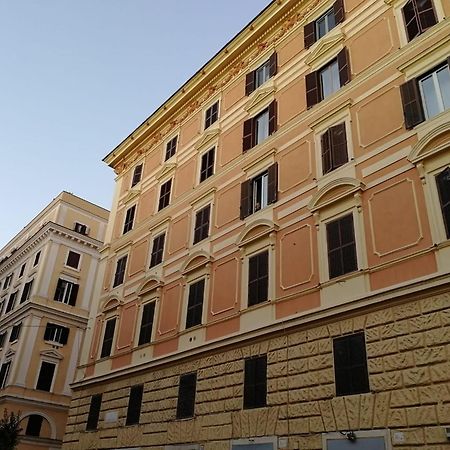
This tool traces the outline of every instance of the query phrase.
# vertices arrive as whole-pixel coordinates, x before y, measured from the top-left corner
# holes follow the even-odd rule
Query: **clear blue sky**
[[[109,209],[111,205],[114,186],[114,173],[101,160],[265,7],[272,1],[270,0],[0,0],[0,199],[0,249],[16,234],[46,205],[64,189]]]

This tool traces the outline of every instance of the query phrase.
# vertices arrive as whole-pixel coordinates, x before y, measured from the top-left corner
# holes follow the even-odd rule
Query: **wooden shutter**
[[[335,126],[331,127],[330,132],[330,137],[332,153],[332,168],[335,169],[348,162],[347,142],[346,137],[345,123],[342,123]]]
[[[277,66],[277,54],[278,53],[274,52],[269,59],[269,76],[272,77],[276,75],[278,67]]]
[[[316,42],[315,27],[315,22],[312,22],[305,25],[304,30],[304,47],[307,49],[311,46]]]
[[[58,280],[57,285],[54,296],[54,300],[59,301],[62,294],[63,284],[63,280],[59,279]]]
[[[278,165],[279,164],[275,163],[273,165],[268,168],[268,204],[276,203],[277,199],[278,187]]]
[[[254,146],[254,119],[252,118],[245,121],[244,120],[243,129],[243,152],[244,152],[250,149]]]
[[[63,327],[62,326],[61,335],[61,339],[60,343],[63,345],[67,344],[69,333],[69,328]]]
[[[319,85],[318,72],[312,72],[305,76],[306,90],[306,99],[308,108],[312,107],[320,101],[319,90]]]
[[[45,330],[44,336],[44,340],[50,340],[52,332],[52,331],[55,327],[55,325],[51,323],[48,323]]]
[[[269,135],[273,134],[277,129],[277,104],[276,100],[275,100],[270,103],[270,104],[268,108],[269,116]]]
[[[79,286],[78,284],[73,284],[72,287],[70,296],[69,301],[69,305],[74,306],[75,306],[76,302],[77,294],[78,294]]]
[[[338,24],[343,22],[345,18],[345,13],[343,0],[337,0],[333,5],[333,12],[335,20],[335,23]]]
[[[255,71],[250,71],[246,76],[245,94],[248,96],[249,95],[255,90]]]
[[[252,185],[252,180],[248,180],[241,184],[241,199],[240,214],[240,218],[243,219],[251,214],[251,207]]]
[[[400,86],[401,97],[402,101],[406,129],[411,129],[418,124],[424,121],[424,114],[420,94],[417,83],[416,79],[413,79]]]
[[[437,23],[437,20],[432,1],[430,0],[426,0],[418,1],[416,0],[416,5],[418,14],[418,18],[421,30],[423,32]]]
[[[321,137],[321,145],[322,167],[322,173],[325,174],[331,171],[332,169],[331,143],[330,134],[330,130],[327,130]]]
[[[345,47],[337,54],[337,59],[339,71],[340,86],[342,87],[350,81],[350,67],[349,63],[348,52],[346,48]]]

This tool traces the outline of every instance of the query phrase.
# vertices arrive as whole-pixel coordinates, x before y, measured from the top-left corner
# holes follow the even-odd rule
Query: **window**
[[[405,128],[410,129],[422,122],[450,108],[450,77],[449,62],[441,64],[419,78],[412,79],[400,86],[401,90],[401,95],[405,120]]]
[[[163,234],[160,234],[154,238],[153,243],[151,255],[150,268],[155,266],[161,263],[163,259],[164,248],[165,238],[165,233],[161,233]]]
[[[12,361],[8,361],[4,363],[3,363],[0,369],[0,389],[3,389],[6,385],[7,380],[10,368],[11,362]]]
[[[113,287],[115,287],[123,283],[124,281],[125,272],[127,261],[127,255],[125,255],[117,260],[116,267],[116,269],[113,282]]]
[[[139,337],[138,345],[146,344],[151,342],[152,332],[154,319],[155,307],[155,302],[151,302],[144,305],[142,315]]]
[[[40,434],[43,421],[43,417],[39,415],[33,414],[28,417],[28,419],[27,426],[25,431],[25,435],[30,436],[39,437]]]
[[[17,291],[10,294],[8,302],[5,310],[5,314],[9,312],[14,309],[16,299],[18,294],[18,292]]]
[[[0,348],[3,348],[5,342],[6,336],[6,332],[4,332],[0,334]]]
[[[47,323],[44,335],[44,340],[46,341],[59,343],[59,344],[63,345],[67,344],[69,333],[69,328],[51,323]]]
[[[248,180],[241,185],[241,204],[240,217],[243,219],[257,211],[264,208],[277,201],[278,185],[278,166],[276,162],[265,171],[252,179]]]
[[[307,49],[324,36],[338,24],[344,21],[345,15],[343,0],[339,0],[334,3],[332,7],[316,20],[309,23],[304,27],[304,45]]]
[[[197,373],[191,373],[180,376],[178,398],[177,407],[176,418],[179,419],[189,418],[194,416],[195,402],[196,389]]]
[[[195,244],[207,238],[209,234],[210,214],[210,205],[208,205],[196,212],[196,217],[195,222],[193,243]]]
[[[248,73],[246,77],[246,95],[250,94],[260,86],[270,79],[272,77],[276,75],[277,71],[277,54],[273,53],[269,59],[263,63],[263,64],[253,71]]]
[[[138,164],[134,169],[131,185],[131,187],[133,187],[138,184],[141,180],[142,174],[143,164]]]
[[[7,289],[10,285],[13,277],[13,275],[12,273],[8,275],[5,279],[3,285],[3,289]]]
[[[158,207],[158,211],[159,211],[168,206],[170,202],[171,187],[172,183],[172,179],[171,179],[161,185],[160,192],[159,202]]]
[[[102,398],[102,394],[96,394],[91,397],[91,399],[88,416],[86,426],[86,431],[95,430],[97,429],[99,418],[101,406]]]
[[[12,329],[9,340],[9,342],[14,342],[18,340],[19,338],[22,324],[20,323],[13,326]]]
[[[256,357],[245,359],[244,390],[244,403],[243,405],[244,409],[263,407],[266,406],[267,388],[267,355]]]
[[[338,54],[336,58],[335,58],[322,68],[317,71],[307,74],[305,78],[306,84],[306,93],[307,107],[309,108],[323,100],[328,96],[335,92],[350,81],[350,71],[349,60],[346,48],[343,48]]]
[[[321,137],[322,170],[323,174],[329,173],[348,162],[347,143],[345,125],[345,123],[341,123],[328,129]]]
[[[101,352],[100,356],[101,358],[106,357],[111,355],[112,346],[114,337],[114,334],[116,322],[116,318],[111,318],[113,319],[109,319],[106,323],[105,330]]]
[[[257,254],[249,258],[248,269],[248,306],[250,306],[264,302],[268,300],[268,286],[269,254],[267,250]]]
[[[44,361],[42,361],[40,370],[36,386],[36,389],[50,392],[51,388],[56,367],[56,364]]]
[[[126,215],[123,230],[123,234],[125,234],[131,230],[132,230],[134,222],[135,215],[136,205],[131,206],[128,210],[127,208]]]
[[[66,266],[76,269],[78,269],[81,255],[80,254],[73,251],[69,250],[67,257],[66,264]]]
[[[143,394],[144,385],[142,383],[141,385],[131,386],[130,393],[128,405],[126,421],[126,425],[133,425],[139,423]]]
[[[88,230],[86,225],[76,222],[75,221],[74,230],[74,231],[78,233],[83,235],[87,235]]]
[[[193,327],[202,323],[202,317],[204,296],[205,286],[205,279],[203,279],[189,285],[189,292],[187,309],[186,322],[186,329]]]
[[[327,244],[328,253],[329,275],[329,279],[357,270],[357,261],[356,246],[353,219],[353,214],[349,214],[341,218],[330,222],[326,224]]]
[[[23,275],[26,267],[26,263],[22,264],[22,265],[20,269],[19,274],[18,278],[19,277],[20,279]]]
[[[37,266],[39,262],[41,253],[40,251],[36,253],[33,264],[33,267]]]
[[[269,106],[254,117],[245,121],[243,125],[243,152],[247,151],[262,142],[276,131],[277,125],[277,107],[275,99]]]
[[[200,178],[200,182],[202,182],[213,175],[214,174],[215,154],[215,148],[212,148],[202,155],[201,159]]]
[[[33,281],[32,279],[24,284],[24,287],[21,296],[20,303],[22,303],[30,299],[32,289]]]
[[[78,292],[79,288],[79,285],[75,283],[62,279],[58,279],[57,286],[55,291],[54,300],[73,306],[75,306]]]
[[[338,338],[333,339],[334,362],[336,393],[337,396],[348,395],[369,392],[369,384],[364,333],[358,333]]]
[[[434,10],[432,0],[409,0],[402,9],[408,40],[409,41],[418,36],[437,23],[437,19]]]
[[[447,238],[450,238],[450,167],[448,167],[436,176],[436,180],[440,203]]]
[[[167,142],[166,146],[165,161],[166,161],[169,159],[176,153],[178,136],[175,136]]]
[[[206,129],[209,127],[218,120],[218,114],[219,102],[217,101],[205,111],[205,124],[204,129]]]

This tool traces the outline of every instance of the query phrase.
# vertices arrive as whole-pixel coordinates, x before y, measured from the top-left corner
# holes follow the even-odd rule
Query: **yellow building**
[[[109,214],[107,210],[66,192],[62,192],[0,251],[0,410],[20,412],[22,431],[18,450],[55,450],[61,448],[71,395],[70,384],[73,380],[88,321],[93,298],[93,288],[100,257],[99,250],[103,243]]]
[[[93,312],[76,379],[63,449],[94,449],[238,450],[442,448],[449,443],[446,428],[450,426],[450,183],[450,21],[450,2],[443,0],[286,0],[273,2],[104,159],[117,175],[114,200],[96,287],[97,308]]]

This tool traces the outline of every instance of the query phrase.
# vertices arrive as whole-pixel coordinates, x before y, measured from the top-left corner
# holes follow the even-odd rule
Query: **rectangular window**
[[[448,167],[436,176],[436,180],[440,203],[447,238],[450,238],[450,167]]]
[[[155,306],[155,302],[151,302],[144,305],[142,313],[142,317],[140,329],[138,345],[146,344],[151,342],[153,325],[154,320]]]
[[[357,394],[369,392],[369,384],[364,332],[355,334],[333,339],[334,364],[335,374],[336,394],[337,396]]]
[[[210,205],[208,205],[196,212],[196,217],[195,222],[193,243],[195,244],[205,239],[209,236],[210,212]]]
[[[196,389],[197,373],[191,373],[180,376],[178,398],[177,407],[176,418],[179,419],[189,418],[194,416],[195,404]]]
[[[136,208],[136,205],[131,206],[128,210],[127,208],[125,219],[123,230],[123,234],[125,234],[133,229]]]
[[[69,250],[66,261],[66,266],[76,269],[78,269],[81,255],[80,254],[73,251]]]
[[[78,284],[62,279],[58,279],[57,286],[55,291],[54,300],[73,306],[75,306],[78,292],[79,288]]]
[[[246,409],[262,407],[266,406],[267,388],[267,355],[256,357],[245,359],[244,388],[244,402],[243,407]]]
[[[357,270],[357,260],[356,245],[353,220],[353,214],[349,214],[341,218],[328,223],[326,225],[328,256],[329,268],[329,279]]]
[[[245,152],[257,145],[261,143],[276,131],[277,127],[277,105],[275,99],[269,106],[254,117],[244,121],[243,128],[243,152]]]
[[[155,266],[159,264],[163,261],[163,257],[165,240],[165,233],[162,233],[154,238],[153,243],[151,255],[150,268]]]
[[[20,279],[23,275],[26,267],[26,263],[22,264],[22,265],[19,272],[19,277]]]
[[[158,207],[158,211],[159,211],[168,206],[170,202],[171,189],[172,183],[172,179],[171,179],[161,185],[160,192],[159,202]]]
[[[213,175],[214,174],[215,152],[215,148],[213,148],[208,151],[202,155],[201,159],[200,178],[200,182],[202,182]]]
[[[324,99],[335,92],[340,89],[339,70],[337,60],[335,60],[323,68],[319,71],[320,91],[321,99]]]
[[[10,285],[13,277],[13,274],[9,274],[5,279],[3,285],[3,289],[7,289]]]
[[[139,164],[134,168],[132,180],[131,187],[133,187],[138,184],[141,180],[142,174],[143,164]]]
[[[114,336],[116,322],[116,318],[111,318],[113,319],[109,319],[106,323],[105,330],[102,347],[101,350],[100,358],[102,358],[107,357],[111,355],[112,347]]]
[[[40,435],[43,419],[42,415],[33,414],[28,417],[28,419],[27,426],[25,431],[25,435],[30,436],[39,437]]]
[[[5,343],[6,336],[6,332],[4,332],[0,334],[0,348],[4,348],[3,347]]]
[[[21,296],[20,303],[22,303],[28,300],[30,300],[29,299],[31,295],[33,283],[33,280],[30,280],[24,284],[24,287]]]
[[[18,340],[19,338],[22,324],[21,323],[14,325],[12,328],[9,340],[9,342],[14,342]]]
[[[166,145],[165,160],[166,161],[172,157],[176,153],[178,136],[176,136],[174,137],[168,141]]]
[[[18,293],[17,291],[10,294],[8,302],[5,310],[5,314],[13,310],[17,297]]]
[[[74,230],[74,231],[78,233],[83,235],[87,235],[87,226],[83,224],[76,222],[75,221]]]
[[[278,166],[276,162],[265,171],[252,179],[248,180],[241,185],[241,204],[240,217],[242,219],[260,210],[277,201],[278,185]]]
[[[268,288],[269,266],[269,253],[267,250],[257,254],[249,258],[248,269],[248,306],[250,306],[264,302],[268,300]]]
[[[189,285],[189,293],[187,309],[186,322],[186,329],[193,327],[202,323],[202,317],[204,296],[205,286],[205,279],[203,279]]]
[[[408,40],[409,41],[418,36],[437,23],[436,15],[434,9],[432,0],[409,0],[402,9]]]
[[[347,141],[346,136],[345,123],[341,123],[328,129],[321,137],[322,168],[323,175],[324,174],[328,173],[348,162]]]
[[[219,103],[218,101],[215,103],[206,110],[205,115],[205,124],[204,128],[205,130],[218,120],[218,113]]]
[[[44,335],[44,340],[46,341],[59,343],[59,344],[63,345],[67,344],[69,333],[69,328],[59,325],[51,323],[47,323]]]
[[[116,267],[116,269],[113,282],[113,288],[117,286],[122,284],[124,281],[125,272],[126,268],[127,260],[127,255],[125,255],[117,260]]]
[[[142,384],[140,385],[132,386],[130,390],[129,400],[128,405],[126,421],[126,425],[131,425],[138,424],[140,419],[141,408],[142,402],[144,385]]]
[[[6,361],[8,362],[3,363],[0,369],[0,389],[3,389],[6,385],[9,372],[11,363],[11,361]]]
[[[36,253],[33,264],[33,267],[37,266],[39,262],[41,253],[40,251]]]
[[[96,394],[91,397],[91,399],[86,426],[86,431],[96,430],[98,425],[102,399],[102,394]]]
[[[50,392],[51,388],[56,367],[56,364],[44,361],[42,361],[40,370],[36,387],[37,390],[41,390]]]
[[[273,53],[270,58],[253,71],[248,73],[246,76],[246,95],[249,95],[260,86],[262,85],[271,78],[276,75],[277,71],[277,54]]]
[[[343,22],[345,18],[345,14],[343,0],[337,0],[330,9],[317,19],[307,24],[304,28],[304,45],[307,49],[324,36],[338,24]]]

